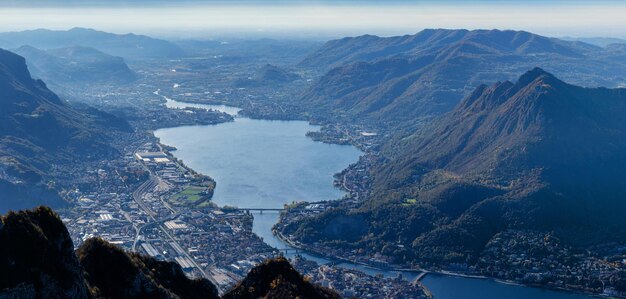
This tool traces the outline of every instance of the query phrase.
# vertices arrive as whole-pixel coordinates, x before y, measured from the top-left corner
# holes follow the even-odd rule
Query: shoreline
[[[420,281],[423,277],[429,273],[429,271],[413,269],[401,270],[391,268],[389,269],[381,269],[381,268],[372,266],[366,263],[351,260],[334,256],[331,256],[317,252],[296,244],[284,237],[282,233],[278,232],[274,229],[272,229],[272,233],[282,242],[294,248],[301,250],[306,251],[307,254],[316,255],[330,261],[332,263],[336,262],[332,260],[340,261],[346,263],[350,263],[382,271],[414,272],[419,272],[422,274],[414,281],[410,281],[410,283],[417,285],[423,290],[424,294],[429,298],[433,298],[432,292],[424,285]],[[360,268],[355,270],[360,271]]]
[[[385,268],[368,264],[363,262],[354,261],[347,259],[320,253],[305,246],[296,244],[284,236],[283,234],[272,229],[272,231],[277,238],[288,245],[303,251],[309,254],[316,255],[332,261],[341,261],[359,265],[381,271],[412,272],[420,272],[422,273],[414,283],[419,283],[422,285],[423,289],[430,293],[427,287],[421,283],[421,280],[428,275],[431,274],[470,279],[490,280],[497,283],[523,287],[528,287],[574,294],[580,294],[598,298],[611,298],[602,294],[586,292],[578,290],[569,289],[539,285],[529,284],[525,284],[520,282],[500,279],[493,277],[442,270],[412,269],[391,267]]]
[[[411,272],[420,272],[425,274],[420,276],[420,280],[428,274],[436,274],[453,277],[458,277],[472,279],[481,279],[490,280],[498,283],[556,291],[567,293],[583,294],[595,297],[603,297],[603,294],[592,293],[576,290],[537,285],[520,283],[521,282],[503,280],[493,277],[441,270],[411,269],[396,267],[384,267],[372,265],[361,261],[356,261],[341,257],[329,255],[307,247],[307,246],[299,243],[297,244],[287,238],[281,233],[272,228],[271,231],[280,241],[296,249],[303,251],[302,253],[311,254],[311,255],[321,257],[328,260],[332,263],[338,264],[343,262],[361,266],[380,271]],[[176,102],[196,104],[201,104],[199,103],[171,100]],[[428,289],[421,284],[426,293],[432,295]],[[345,191],[349,194],[352,190],[346,190],[346,188],[338,188]],[[318,142],[327,143],[315,139],[311,138],[313,142]],[[354,146],[364,153],[360,148],[354,144],[350,143],[350,145]],[[312,124],[310,120],[300,120],[308,123]],[[259,120],[268,120],[272,121],[272,119],[267,119],[259,118]],[[421,283],[417,279],[414,283]],[[241,109],[240,107],[231,106],[232,107]],[[187,166],[188,169],[193,170],[193,169]],[[328,142],[332,144],[337,143]],[[213,202],[211,197],[210,201]],[[170,153],[174,156],[174,153]]]

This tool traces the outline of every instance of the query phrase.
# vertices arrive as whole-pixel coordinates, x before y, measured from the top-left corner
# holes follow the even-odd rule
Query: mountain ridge
[[[392,256],[398,263],[413,262],[440,265],[450,263],[474,263],[488,242],[497,234],[510,230],[527,230],[553,233],[566,243],[583,248],[600,242],[626,241],[623,214],[626,209],[626,188],[621,179],[626,176],[626,122],[622,117],[626,112],[626,89],[585,88],[568,84],[540,68],[535,68],[523,74],[516,82],[501,81],[491,85],[481,85],[442,118],[408,136],[393,140],[381,150],[384,159],[374,164],[369,174],[372,178],[372,194],[354,209],[338,209],[282,226],[284,235],[294,235],[303,242],[347,243]],[[320,227],[311,233],[310,227]]]
[[[23,57],[8,51],[0,49],[0,109],[0,195],[4,198],[2,210],[25,208],[37,203],[43,203],[56,207],[64,204],[54,190],[43,180],[54,163],[69,163],[77,158],[89,160],[98,157],[109,157],[118,153],[116,149],[107,144],[108,138],[98,123],[99,115],[74,109],[49,90],[43,81],[32,79]],[[121,131],[130,129],[122,125],[109,128]]]
[[[477,30],[435,30],[431,29],[409,36],[382,38],[368,36],[344,39],[329,42],[308,58],[317,60],[304,66],[310,67],[330,65],[326,73],[301,94],[300,101],[316,120],[336,120],[349,123],[356,122],[373,130],[395,130],[407,127],[415,128],[421,123],[452,110],[459,102],[483,82],[490,82],[503,79],[514,80],[517,75],[537,65],[541,66],[571,82],[584,86],[617,86],[622,84],[621,73],[624,53],[618,49],[610,50],[578,42],[564,41],[521,31]],[[371,123],[384,124],[378,128]]]
[[[299,65],[306,66],[321,66],[328,65],[332,67],[360,61],[372,61],[398,55],[414,55],[426,51],[447,52],[451,45],[484,45],[492,51],[522,54],[553,53],[568,56],[579,56],[581,52],[592,50],[600,50],[601,48],[587,43],[575,41],[565,41],[536,35],[526,31],[499,30],[433,29],[426,29],[413,35],[408,35],[388,37],[380,37],[372,35],[366,35],[354,37],[348,37],[327,42],[324,46],[304,59]],[[576,50],[571,49],[573,46]]]
[[[163,58],[168,58],[179,57],[185,55],[184,51],[176,45],[168,41],[152,38],[144,35],[128,34],[117,34],[105,32],[87,28],[76,27],[69,30],[53,30],[41,29],[0,33],[0,39],[9,42],[9,44],[0,44],[0,47],[13,48],[17,48],[24,45],[28,45],[42,49],[62,48],[70,46],[81,46],[92,47],[110,55],[119,56],[128,59]]]

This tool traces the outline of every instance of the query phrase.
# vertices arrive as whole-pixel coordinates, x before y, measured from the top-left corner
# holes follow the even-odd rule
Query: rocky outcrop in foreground
[[[0,298],[197,298],[219,298],[217,288],[207,279],[189,279],[177,263],[157,260],[140,254],[128,252],[99,238],[88,239],[76,252],[66,228],[58,216],[50,208],[41,207],[28,211],[12,212],[0,218],[0,291]],[[247,277],[232,290],[226,293],[222,298],[340,298],[336,293],[310,283],[293,268],[286,259],[279,258],[267,261],[251,270]]]

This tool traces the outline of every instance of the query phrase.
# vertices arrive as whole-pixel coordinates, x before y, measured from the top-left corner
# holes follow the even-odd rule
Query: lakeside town
[[[158,259],[173,261],[179,264],[190,277],[203,277],[212,281],[222,292],[228,290],[244,277],[249,270],[266,259],[281,255],[282,251],[268,245],[252,231],[253,214],[249,211],[230,207],[219,207],[210,201],[215,187],[215,181],[190,169],[170,153],[174,148],[163,145],[151,134],[137,134],[132,145],[125,146],[123,158],[99,162],[95,170],[86,171],[83,184],[65,194],[67,200],[78,203],[72,207],[60,210],[60,214],[69,231],[76,247],[94,235],[127,249],[149,255]],[[298,258],[297,268],[314,281],[332,288],[347,297],[395,298],[397,294],[412,294],[410,298],[427,298],[427,293],[422,287],[404,279],[376,277],[330,264],[322,265]],[[231,120],[215,113],[217,123]]]
[[[320,208],[331,209],[341,205],[355,205],[354,196],[343,200],[311,203],[300,203],[291,205],[281,213],[280,219],[274,230],[277,236],[294,247],[331,259],[342,260],[346,262],[385,269],[401,270],[406,269],[421,270],[425,274],[432,272],[447,275],[486,279],[493,278],[507,282],[558,290],[575,290],[582,293],[595,294],[599,293],[606,296],[625,296],[612,287],[605,287],[605,281],[617,281],[624,277],[626,270],[626,246],[622,244],[609,244],[594,247],[593,250],[577,251],[561,242],[551,234],[543,234],[532,231],[509,231],[499,234],[490,241],[476,264],[455,263],[446,266],[426,264],[395,264],[393,257],[382,255],[377,252],[370,252],[366,250],[333,246],[321,243],[303,243],[294,235],[283,233],[285,226],[304,218],[313,217],[321,213]],[[527,252],[533,252],[534,256],[529,256]]]

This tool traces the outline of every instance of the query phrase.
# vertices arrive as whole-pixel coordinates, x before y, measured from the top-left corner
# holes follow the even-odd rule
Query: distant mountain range
[[[334,210],[289,227],[286,234],[310,233],[299,237],[308,241],[345,242],[379,250],[400,259],[437,263],[474,262],[488,243],[496,234],[510,230],[553,232],[566,243],[583,247],[604,242],[626,241],[626,183],[626,118],[626,89],[585,88],[567,84],[541,69],[536,68],[521,76],[516,82],[503,81],[489,86],[481,84],[451,112],[422,130],[391,140],[382,151],[386,160],[374,166],[371,172],[373,183],[372,195],[355,210]],[[308,227],[318,227],[312,234]]]
[[[136,79],[136,74],[128,67],[123,58],[109,55],[92,48],[78,46],[66,48],[42,50],[29,46],[23,46],[13,51],[26,58],[27,64],[31,73],[35,77],[40,78],[49,84],[59,85],[76,84],[99,84],[114,83],[118,84],[129,83]]]
[[[206,279],[189,279],[177,263],[157,260],[151,257],[125,251],[101,239],[95,238],[89,239],[75,252],[68,232],[61,220],[50,208],[41,207],[30,211],[12,212],[5,216],[0,217],[0,256],[0,297],[5,298],[183,298],[219,298],[217,288]],[[284,259],[269,260],[253,269],[243,281],[232,290],[226,292],[223,298],[301,298],[305,299],[326,298],[340,298],[335,292],[309,283]]]
[[[595,37],[581,38],[567,37],[563,37],[562,40],[573,41],[578,41],[587,43],[602,47],[606,47],[615,44],[626,44],[626,39],[613,38],[603,37]]]
[[[126,59],[167,58],[179,57],[185,54],[183,50],[173,43],[163,40],[157,39],[142,35],[128,34],[115,34],[84,28],[74,28],[66,31],[62,31],[41,29],[16,32],[8,32],[0,33],[0,47],[13,49],[26,45],[45,50],[72,47],[77,46],[94,48],[107,54],[122,57]]]
[[[129,130],[128,123],[96,110],[78,110],[68,105],[47,88],[43,81],[32,79],[24,58],[11,52],[0,49],[0,196],[3,210],[31,207],[36,204],[45,204],[57,206],[63,203],[55,191],[46,182],[47,173],[53,165],[67,163],[71,164],[76,159],[91,159],[113,155],[117,152],[107,144],[109,138],[102,132],[121,130]]]
[[[303,94],[301,101],[316,118],[342,119],[346,121],[367,124],[384,124],[391,127],[404,126],[414,127],[418,120],[442,114],[449,111],[482,82],[504,79],[512,80],[518,74],[535,66],[540,66],[571,82],[584,86],[610,86],[615,87],[626,84],[623,70],[626,66],[623,48],[607,49],[581,42],[558,40],[520,31],[478,30],[450,30],[439,29],[423,31],[414,35],[383,38],[370,35],[331,41],[302,61],[301,66],[330,70]]]
[[[519,55],[550,54],[577,57],[586,52],[599,50],[599,47],[576,41],[566,41],[542,36],[523,31],[477,30],[464,30],[426,29],[416,34],[383,38],[371,35],[344,38],[330,41],[302,61],[301,65],[310,67],[321,66],[340,66],[361,61],[370,61],[402,55],[406,57],[421,56],[438,52],[444,56],[463,54],[515,54]]]

